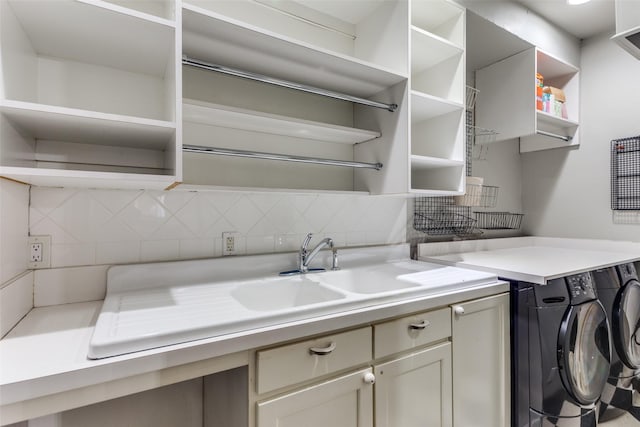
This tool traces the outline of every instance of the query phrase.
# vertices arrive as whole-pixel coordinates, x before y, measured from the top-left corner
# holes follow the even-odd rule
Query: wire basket
[[[520,229],[524,214],[520,214],[507,212],[475,212],[477,227],[481,229]]]
[[[491,129],[482,128],[477,126],[471,125],[467,125],[466,128],[467,136],[473,138],[475,144],[487,144],[496,141],[499,132]]]
[[[469,207],[456,205],[455,204],[453,197],[421,197],[415,199],[414,216],[414,229],[432,235],[468,235],[474,233],[476,219],[473,218]]]
[[[489,208],[494,208],[497,204],[498,195],[499,191],[499,187],[493,186],[489,186],[467,183],[466,186],[466,194],[462,196],[453,196],[456,205]]]

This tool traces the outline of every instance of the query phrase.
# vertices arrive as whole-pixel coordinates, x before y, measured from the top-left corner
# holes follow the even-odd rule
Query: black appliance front
[[[618,266],[598,270],[593,272],[599,297],[609,316],[613,346],[611,367],[608,381],[601,399],[600,418],[605,421],[615,418],[629,412],[640,421],[640,385],[640,285],[634,264],[623,264]]]
[[[606,313],[597,299],[592,276],[588,273],[552,280],[545,286],[520,283],[512,283],[513,401],[513,427],[563,426],[568,427],[593,427],[597,425],[597,413],[596,406],[608,376],[610,364],[609,328]]]

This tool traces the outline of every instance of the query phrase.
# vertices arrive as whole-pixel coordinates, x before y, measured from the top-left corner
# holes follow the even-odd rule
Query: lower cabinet
[[[373,384],[367,380],[371,374],[371,369],[365,369],[350,374],[277,397],[258,404],[256,417],[258,426],[263,427],[269,426],[286,427],[325,427],[329,426],[352,427],[373,427]]]
[[[507,293],[457,304],[452,307],[453,392],[453,427],[510,427],[510,342],[509,319],[509,297]]]
[[[411,354],[374,367],[374,373],[376,378],[375,389],[375,413],[376,427],[422,427],[426,426],[445,427],[451,427],[452,421],[451,343],[447,342],[416,353]]]

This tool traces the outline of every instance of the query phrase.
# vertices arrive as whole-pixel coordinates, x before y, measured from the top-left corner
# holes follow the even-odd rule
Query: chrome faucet
[[[325,238],[318,243],[311,251],[308,250],[308,246],[311,240],[313,235],[312,233],[308,233],[303,241],[298,254],[298,269],[289,271],[281,272],[280,275],[287,275],[302,274],[312,272],[325,271],[325,268],[308,268],[311,261],[319,252],[319,251],[325,247],[329,247],[332,252],[332,266],[331,270],[339,270],[337,252],[338,254],[337,248],[335,248],[333,240],[330,238]]]

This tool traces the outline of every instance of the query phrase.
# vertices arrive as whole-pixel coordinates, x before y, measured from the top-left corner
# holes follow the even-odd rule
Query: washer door
[[[585,405],[593,404],[599,399],[608,378],[611,358],[609,340],[609,329],[605,310],[598,301],[592,301],[569,307],[562,323],[559,336],[558,346],[558,363],[563,384],[571,397],[580,404]]]
[[[640,368],[640,283],[636,280],[631,280],[619,291],[614,302],[612,313],[612,331],[614,344],[618,354],[623,363],[631,369],[635,370]]]

